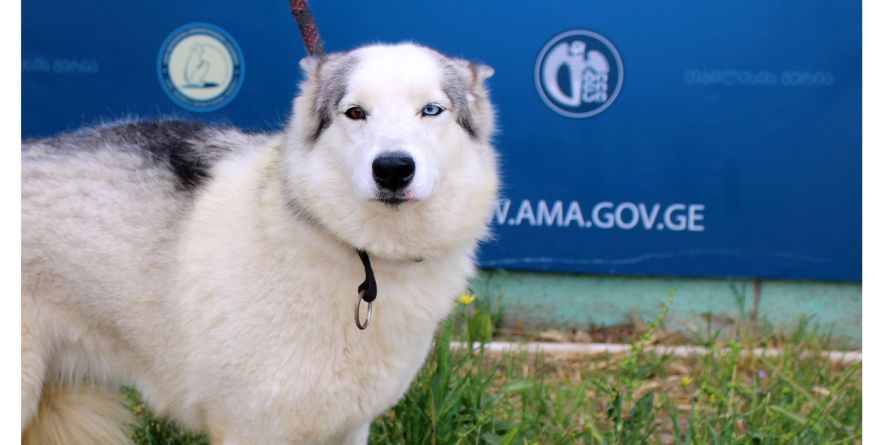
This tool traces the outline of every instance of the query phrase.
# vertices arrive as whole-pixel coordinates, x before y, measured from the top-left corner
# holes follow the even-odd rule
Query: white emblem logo
[[[585,118],[599,114],[611,105],[621,90],[623,78],[623,68],[620,56],[610,41],[602,36],[589,30],[572,30],[560,34],[550,40],[540,52],[536,61],[535,76],[536,87],[541,98],[550,108],[561,115],[573,118]]]
[[[242,55],[236,43],[231,36],[216,26],[204,23],[195,23],[179,28],[168,37],[161,48],[158,64],[158,72],[161,84],[171,99],[179,105],[191,111],[211,111],[216,110],[227,104],[237,93],[243,80],[244,71]]]

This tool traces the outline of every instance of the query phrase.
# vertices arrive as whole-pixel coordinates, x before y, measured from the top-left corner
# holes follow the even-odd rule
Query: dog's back
[[[95,128],[57,137],[26,142],[22,149],[22,249],[23,293],[52,301],[58,304],[95,310],[87,318],[97,319],[120,320],[135,309],[132,299],[141,300],[147,309],[168,291],[169,268],[174,268],[176,245],[182,224],[201,185],[210,179],[212,164],[237,147],[233,143],[222,144],[212,137],[218,130],[200,124],[175,121],[132,122]],[[93,298],[97,295],[129,295],[125,305],[118,307],[104,298],[99,308],[87,301],[75,300]]]
[[[83,443],[94,443],[102,437],[127,437],[100,428],[90,427],[91,433],[64,430],[61,424],[90,423],[88,413],[90,406],[109,415],[117,404],[117,413],[110,416],[112,420],[126,417],[117,395],[73,386],[83,379],[108,385],[132,380],[135,370],[120,368],[121,363],[140,365],[139,354],[145,351],[147,339],[173,338],[172,324],[162,325],[143,322],[165,310],[176,267],[176,254],[181,228],[201,186],[211,179],[212,165],[227,154],[243,148],[237,142],[255,142],[263,136],[247,136],[233,130],[212,128],[197,123],[166,120],[112,124],[51,138],[27,141],[22,145],[22,428],[37,414],[32,430],[26,436],[37,442],[54,436],[81,437]],[[64,403],[77,401],[82,417],[71,416]],[[107,422],[109,428],[121,422]]]
[[[183,162],[170,162],[182,156],[175,153],[186,144],[178,141],[178,148],[170,146],[174,133],[199,132],[201,127],[174,123],[150,125],[164,130],[155,133],[171,141],[151,140],[151,135],[136,133],[126,135],[127,129],[144,126],[134,123],[83,131],[54,138],[31,141],[22,146],[22,226],[23,268],[25,285],[41,286],[41,295],[49,289],[68,289],[72,286],[108,286],[107,272],[117,270],[119,274],[132,267],[143,268],[154,262],[153,267],[165,267],[170,252],[160,244],[174,240],[180,214],[185,211],[190,199],[187,192],[205,173],[198,165],[185,172]],[[65,299],[93,293],[99,289],[72,289],[57,297]],[[175,165],[180,166],[181,173],[176,174]],[[129,282],[127,286],[143,284]]]

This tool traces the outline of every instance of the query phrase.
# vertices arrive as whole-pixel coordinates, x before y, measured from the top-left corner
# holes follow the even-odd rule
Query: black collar
[[[356,250],[365,270],[365,279],[358,287],[358,293],[362,293],[362,300],[368,303],[373,302],[377,296],[377,286],[370,260],[366,251],[357,248]]]

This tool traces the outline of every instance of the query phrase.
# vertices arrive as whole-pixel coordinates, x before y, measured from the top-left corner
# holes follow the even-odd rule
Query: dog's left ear
[[[479,82],[484,82],[495,74],[495,70],[491,67],[487,65],[480,63],[475,63],[471,62],[471,68],[474,73],[475,80]]]
[[[494,127],[494,113],[489,102],[485,81],[494,74],[494,70],[487,65],[458,58],[450,58],[449,73],[451,81],[445,83],[444,90],[453,102],[457,122],[471,137],[484,139],[488,137]]]
[[[451,60],[461,73],[462,76],[469,81],[471,89],[482,87],[484,82],[489,78],[493,76],[495,72],[493,68],[482,63],[474,62],[465,59],[453,58]]]

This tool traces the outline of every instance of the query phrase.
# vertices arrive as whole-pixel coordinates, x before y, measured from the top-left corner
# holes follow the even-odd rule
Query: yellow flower
[[[457,302],[461,304],[466,306],[471,304],[471,303],[475,301],[476,297],[476,296],[468,294],[462,294],[457,298]]]
[[[688,387],[691,384],[692,380],[690,377],[686,376],[685,375],[681,381],[681,385],[684,387]]]

